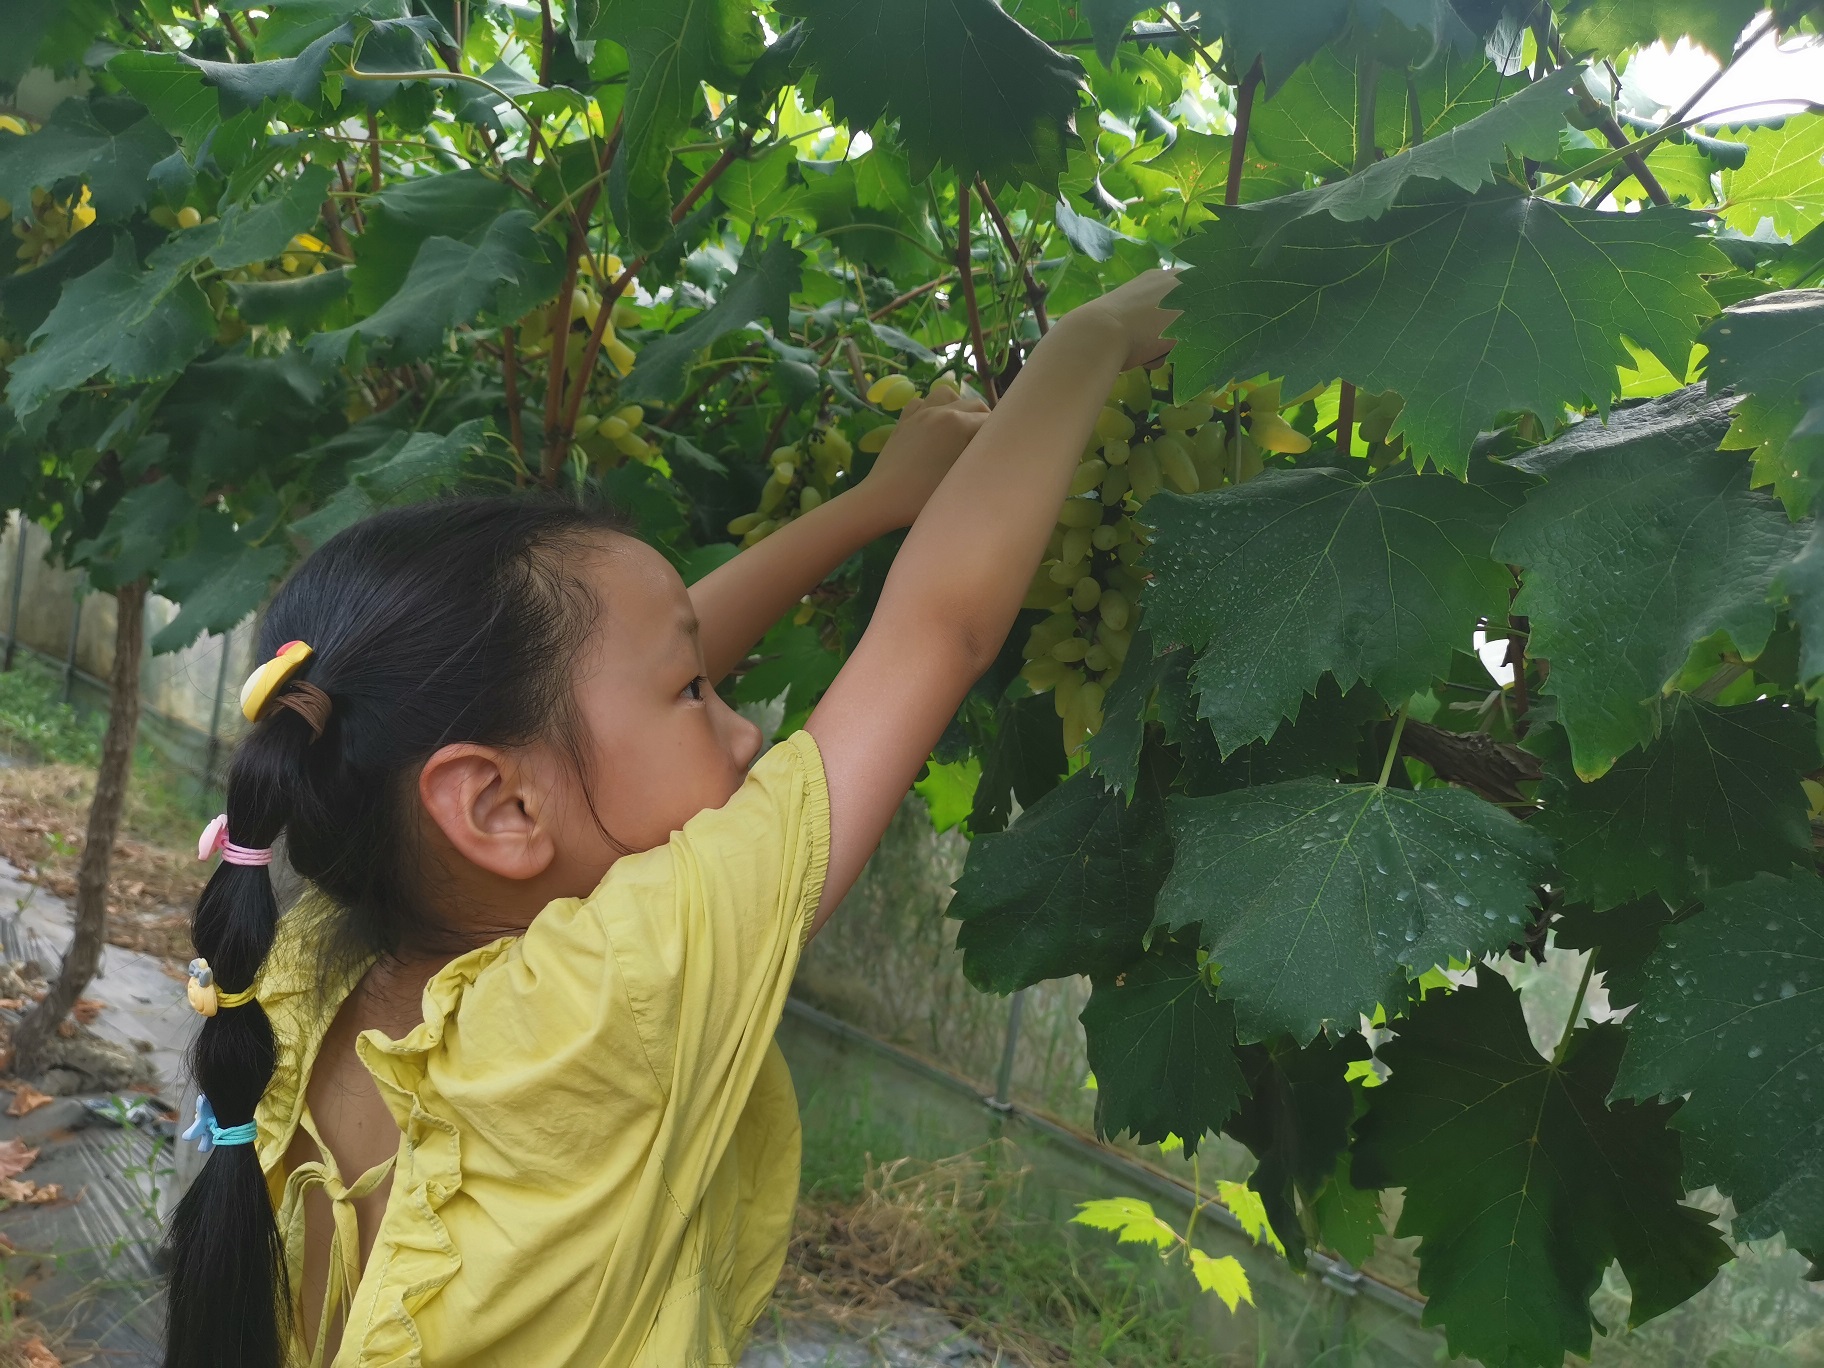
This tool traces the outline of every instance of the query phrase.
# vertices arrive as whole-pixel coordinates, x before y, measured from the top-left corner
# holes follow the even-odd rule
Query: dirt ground
[[[26,879],[63,899],[74,899],[94,774],[80,767],[51,765],[0,769],[0,854],[17,866]],[[114,846],[107,940],[116,945],[149,954],[181,966],[192,956],[188,930],[192,909],[207,876],[208,866],[194,861],[193,853],[145,839],[135,828],[130,810],[127,827]]]

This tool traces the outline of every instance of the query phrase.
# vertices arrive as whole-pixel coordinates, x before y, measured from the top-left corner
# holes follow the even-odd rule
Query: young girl
[[[869,477],[688,588],[663,558],[600,517],[549,502],[457,500],[385,513],[339,534],[305,562],[275,598],[262,632],[271,660],[249,679],[242,706],[256,722],[233,758],[225,809],[199,853],[223,852],[195,915],[191,1002],[206,1015],[192,1058],[206,1164],[172,1220],[168,1363],[176,1368],[391,1364],[683,1368],[734,1363],[778,1276],[796,1201],[800,1131],[791,1080],[772,1038],[802,945],[843,899],[968,688],[998,653],[1041,555],[1084,443],[1119,370],[1158,360],[1171,274],[1154,271],[1063,317],[992,415],[944,388],[908,410]],[[788,608],[868,539],[911,523],[866,633],[804,728],[755,762],[763,740],[713,689]],[[265,866],[279,837],[312,891],[281,918]]]

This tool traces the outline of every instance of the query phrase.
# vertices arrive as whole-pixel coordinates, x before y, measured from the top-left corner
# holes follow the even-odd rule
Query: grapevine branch
[[[1352,455],[1354,415],[1356,392],[1355,385],[1343,379],[1339,387],[1339,404],[1336,425],[1336,449],[1343,456]]]
[[[650,252],[629,263],[604,290],[599,312],[574,371],[567,401],[562,400],[561,390],[555,388],[551,397],[551,412],[555,416],[562,401],[561,423],[553,429],[548,419],[543,477],[548,486],[554,483],[601,350],[614,308],[632,280],[650,258]],[[678,202],[670,218],[675,227],[733,163],[745,153],[750,141],[750,134],[744,131]]]
[[[970,334],[975,354],[975,367],[985,395],[990,405],[998,399],[983,334],[974,281],[973,261],[970,252],[970,228],[972,215],[969,184],[958,181],[958,219],[957,264]]]
[[[1738,44],[1728,60],[1694,90],[1682,105],[1663,120],[1661,127],[1681,125],[1701,101],[1746,53],[1777,27],[1777,17],[1771,10],[1764,17],[1760,25]],[[1616,171],[1587,203],[1589,208],[1598,208],[1627,178],[1626,172]]]
[[[976,186],[985,207],[1005,246],[1010,258],[1021,272],[1029,304],[1041,337],[1048,332],[1049,324],[1046,308],[1046,296],[1019,247],[1008,223],[984,180],[978,176]]]
[[[1561,1036],[1554,1052],[1552,1063],[1553,1068],[1560,1067],[1568,1053],[1578,1019],[1581,1013],[1594,970],[1596,954],[1593,950],[1587,956],[1582,975],[1577,989]]]
[[[1396,717],[1392,735],[1377,783],[1377,787],[1385,789],[1389,782],[1394,763],[1400,752],[1401,741],[1408,719],[1408,706],[1402,705]]]

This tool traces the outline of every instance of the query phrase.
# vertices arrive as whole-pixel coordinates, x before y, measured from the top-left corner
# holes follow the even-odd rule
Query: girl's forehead
[[[637,539],[617,534],[603,554],[591,556],[587,577],[596,591],[603,621],[609,625],[672,629],[680,614],[689,614],[690,599],[680,574],[662,554]]]

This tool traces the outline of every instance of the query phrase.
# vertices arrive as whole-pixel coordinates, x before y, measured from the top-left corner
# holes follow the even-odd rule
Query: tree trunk
[[[140,711],[139,677],[143,650],[143,613],[146,589],[142,580],[122,587],[116,592],[117,616],[114,658],[109,691],[109,715],[79,870],[76,919],[73,936],[59,971],[45,998],[21,1019],[14,1033],[12,1072],[25,1078],[42,1072],[44,1049],[97,971],[105,939],[110,866],[130,773]]]

